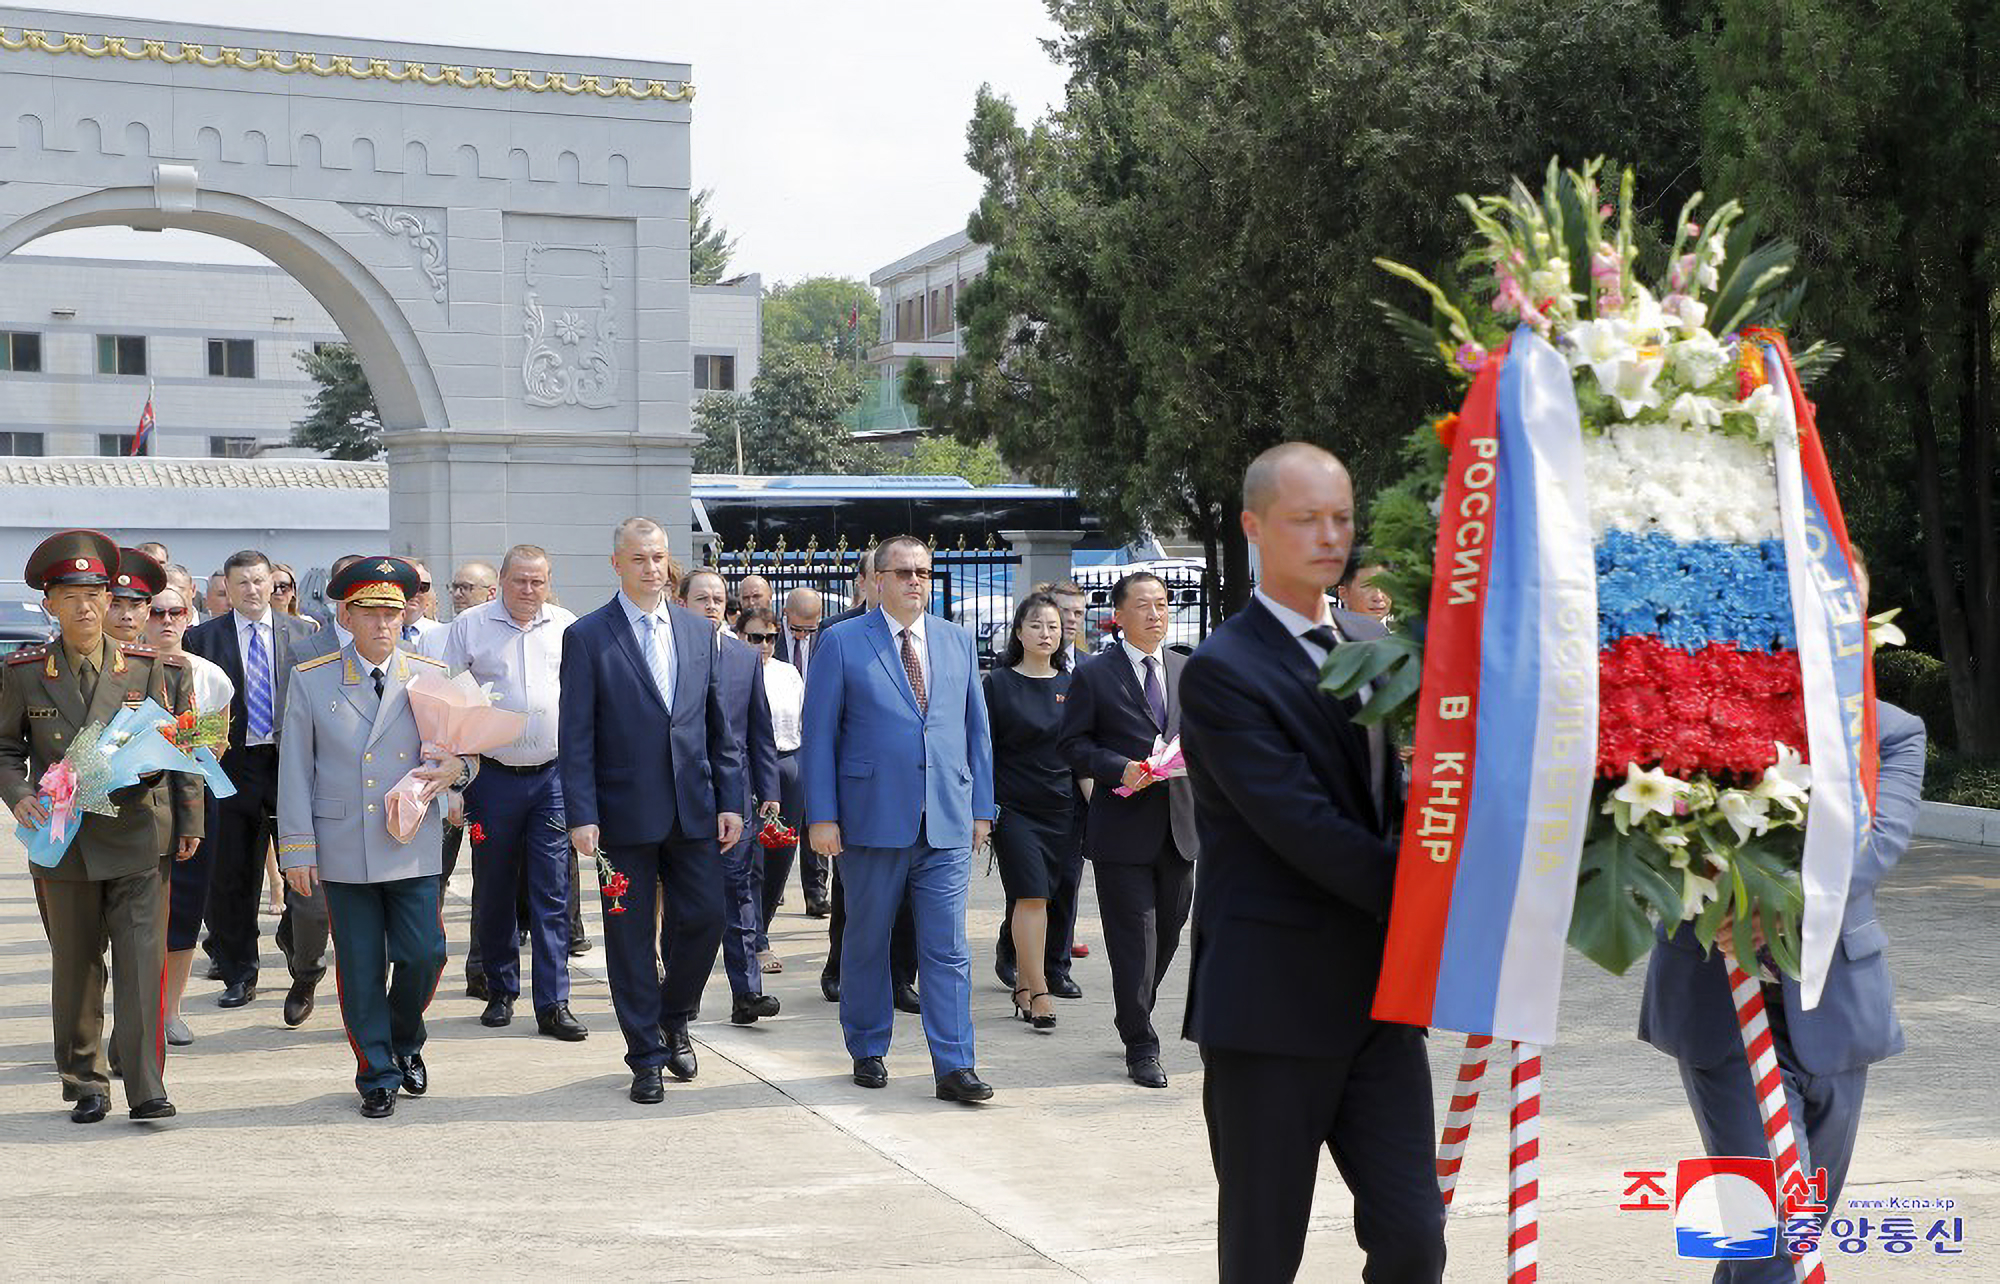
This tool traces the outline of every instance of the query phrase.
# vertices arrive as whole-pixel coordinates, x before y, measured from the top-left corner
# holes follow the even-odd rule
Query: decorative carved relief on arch
[[[404,240],[416,256],[417,266],[428,282],[433,299],[440,304],[448,303],[448,239],[442,211],[418,211],[392,205],[343,203],[355,216],[372,224],[385,234]]]
[[[523,270],[523,334],[527,344],[522,366],[524,397],[529,404],[544,407],[575,406],[587,409],[607,409],[618,405],[620,375],[617,358],[617,304],[611,255],[604,245],[545,244],[537,241],[527,247]],[[553,322],[542,296],[541,261],[544,255],[567,257],[588,256],[596,266],[586,274],[595,284],[595,306],[573,299],[554,306]],[[567,282],[580,280],[578,272],[560,273]]]

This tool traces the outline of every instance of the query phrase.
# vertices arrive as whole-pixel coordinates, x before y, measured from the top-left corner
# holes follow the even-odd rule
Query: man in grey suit
[[[428,1090],[423,1016],[446,963],[446,945],[440,913],[441,818],[434,806],[408,841],[400,843],[387,828],[385,794],[413,768],[430,798],[470,780],[473,763],[434,751],[423,742],[406,692],[408,681],[420,672],[444,673],[443,664],[398,647],[404,603],[420,581],[414,569],[400,558],[366,558],[338,574],[327,586],[352,645],[298,666],[285,708],[278,797],[279,861],[290,890],[303,897],[319,884],[339,935],[336,957],[342,1018],[359,1063],[355,1080],[366,1118],[392,1115],[397,1088],[414,1097]]]
[[[1922,720],[1894,706],[1876,702],[1880,759],[1876,805],[1866,841],[1852,868],[1841,932],[1817,1006],[1803,1009],[1798,981],[1786,976],[1762,986],[1773,1043],[1795,1129],[1801,1169],[1807,1176],[1824,1169],[1826,1208],[1837,1208],[1858,1131],[1868,1066],[1902,1051],[1905,1039],[1893,1006],[1893,988],[1883,955],[1886,937],[1875,910],[1875,889],[1906,850],[1917,814],[1925,763],[1925,732]],[[1754,1086],[1748,1069],[1721,950],[1704,953],[1686,927],[1658,941],[1648,967],[1638,1036],[1675,1058],[1705,1147],[1711,1155],[1764,1155],[1767,1148]],[[1770,1258],[1720,1263],[1714,1279],[1732,1284],[1793,1279],[1792,1263],[1783,1253]]]

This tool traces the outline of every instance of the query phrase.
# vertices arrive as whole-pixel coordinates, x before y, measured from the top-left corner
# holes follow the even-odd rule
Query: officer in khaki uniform
[[[333,577],[326,590],[353,642],[295,667],[285,702],[279,752],[278,801],[279,863],[295,893],[308,896],[315,881],[324,886],[332,926],[342,1019],[358,1061],[356,1082],[364,1117],[381,1118],[393,1113],[397,1090],[419,1097],[428,1087],[423,1016],[446,964],[447,948],[440,914],[441,802],[432,806],[408,842],[399,842],[386,827],[384,796],[414,768],[434,795],[469,781],[474,765],[452,755],[426,766],[422,740],[405,688],[419,672],[446,673],[442,663],[399,647],[404,605],[421,580],[408,562],[395,557],[360,560]]]
[[[38,905],[50,945],[55,1060],[75,1122],[98,1122],[109,1108],[108,1067],[101,1047],[106,941],[111,945],[117,1042],[130,1114],[140,1121],[175,1115],[165,1090],[161,992],[164,958],[164,893],[160,876],[162,852],[191,856],[202,832],[201,778],[169,772],[165,781],[146,781],[111,794],[117,816],[80,812],[75,838],[56,867],[33,869]],[[0,794],[21,824],[44,825],[48,814],[36,795],[41,774],[65,753],[88,723],[107,723],[122,708],[153,699],[171,714],[193,709],[192,675],[179,659],[115,640],[104,632],[109,587],[121,561],[116,543],[95,531],[69,531],[48,538],[32,554],[22,578],[44,592],[43,605],[60,622],[60,639],[13,653],[0,668]]]

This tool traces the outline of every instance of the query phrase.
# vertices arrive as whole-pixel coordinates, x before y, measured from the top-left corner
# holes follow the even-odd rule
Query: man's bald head
[[[1242,489],[1242,506],[1246,512],[1263,514],[1278,493],[1281,475],[1292,469],[1326,470],[1345,480],[1348,474],[1343,463],[1331,452],[1311,443],[1292,441],[1268,448],[1253,460],[1245,472]]]

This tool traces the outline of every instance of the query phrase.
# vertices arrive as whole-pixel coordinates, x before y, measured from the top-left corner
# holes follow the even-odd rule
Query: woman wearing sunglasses
[[[803,815],[803,798],[797,759],[802,727],[804,680],[792,664],[773,658],[780,625],[771,609],[760,607],[739,612],[734,627],[739,638],[758,648],[763,664],[762,674],[778,754],[780,798],[758,801],[761,820],[776,818],[796,829]],[[796,840],[788,845],[764,849],[762,920],[756,943],[759,966],[764,973],[782,972],[784,966],[769,947],[768,932],[796,857]]]
[[[167,937],[164,1032],[168,1043],[183,1047],[194,1039],[182,1016],[181,1005],[201,924],[212,856],[212,837],[219,823],[217,802],[211,793],[206,798],[205,835],[193,858],[173,863],[169,891],[169,919]],[[171,583],[152,598],[142,639],[165,655],[180,657],[193,673],[196,713],[227,715],[234,693],[234,684],[222,668],[211,661],[183,650],[183,637],[194,616],[185,592]]]
[[[298,580],[292,568],[283,564],[274,564],[270,592],[271,603],[275,609],[305,620],[316,630],[319,626],[319,621],[301,611],[299,605]]]

